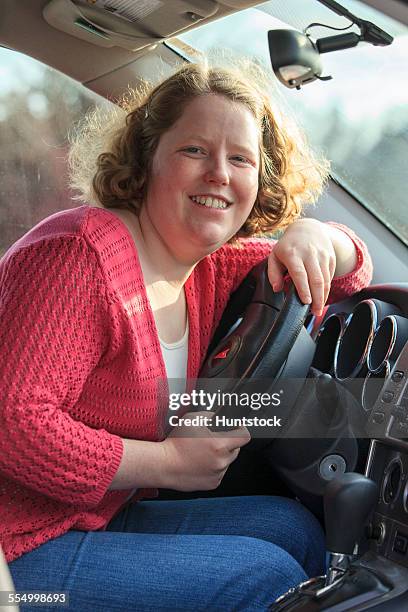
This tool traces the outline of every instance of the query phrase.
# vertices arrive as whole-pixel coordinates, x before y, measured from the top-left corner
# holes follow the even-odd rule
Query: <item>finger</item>
[[[242,427],[235,430],[226,431],[222,432],[215,432],[215,435],[224,439],[225,445],[226,450],[231,451],[237,448],[240,448],[248,443],[251,439],[250,433],[246,427]]]
[[[219,459],[218,466],[214,467],[212,470],[213,473],[218,475],[222,478],[225,473],[230,465],[238,456],[240,449],[233,449],[231,452],[225,453]]]
[[[286,272],[286,266],[281,263],[277,258],[273,250],[268,257],[268,277],[274,291],[275,292],[281,291],[283,288],[283,282],[284,276]]]
[[[335,275],[336,265],[337,264],[336,260],[336,256],[334,252],[333,253],[330,257],[329,264],[330,280],[332,281]]]
[[[337,262],[336,261],[336,256],[333,248],[333,252],[329,260],[329,267],[331,280],[332,280],[335,274],[336,266]]]
[[[321,309],[323,308],[326,303],[330,290],[331,283],[330,264],[330,259],[327,253],[323,253],[319,256],[318,254],[317,265],[320,270],[323,280],[323,296],[322,300]]]
[[[231,459],[230,463],[231,463],[236,460],[239,454],[240,450],[240,448],[238,448],[231,451],[230,459]]]
[[[321,266],[317,256],[313,256],[307,260],[307,268],[308,280],[312,298],[312,305],[311,307],[313,314],[319,316],[323,309],[326,285],[325,277]],[[329,280],[328,271],[327,272],[327,281]]]
[[[225,445],[225,449],[230,452],[240,448],[244,446],[250,441],[250,436],[249,438],[245,437],[239,437],[241,438],[228,439],[227,443]]]
[[[329,296],[331,285],[332,280],[335,272],[336,264],[336,258],[335,253],[333,248],[332,252],[326,253],[320,257],[320,265],[324,279],[324,297],[323,306],[325,305]]]
[[[331,284],[334,274],[336,262],[335,264],[335,257],[329,256],[324,269],[325,290],[324,301],[324,305],[325,305],[329,296]]]
[[[312,301],[311,292],[310,292],[308,275],[304,264],[302,260],[298,257],[293,257],[288,265],[288,272],[295,286],[299,296],[300,300],[305,304],[310,304]]]

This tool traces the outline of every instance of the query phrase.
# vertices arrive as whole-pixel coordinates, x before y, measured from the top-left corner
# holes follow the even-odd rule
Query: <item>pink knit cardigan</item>
[[[123,450],[121,437],[154,441],[162,439],[165,402],[159,401],[158,389],[166,374],[153,316],[146,293],[135,244],[125,225],[109,210],[81,205],[46,218],[13,245],[0,262],[0,540],[8,562],[71,529],[86,530],[103,529],[129,496],[129,490],[108,490],[120,463]],[[189,319],[188,378],[196,377],[214,331],[231,294],[252,267],[269,253],[274,243],[269,240],[243,240],[244,249],[226,245],[197,264],[185,287]],[[349,229],[343,228],[356,244],[358,263],[354,272],[333,281],[330,299],[335,301],[361,289],[369,283],[372,271],[371,261],[364,244]],[[134,494],[133,500],[154,495],[154,490],[143,489]]]

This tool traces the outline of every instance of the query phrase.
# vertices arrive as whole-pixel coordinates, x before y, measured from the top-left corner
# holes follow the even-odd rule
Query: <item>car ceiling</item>
[[[173,0],[162,2],[147,0],[145,4],[153,2],[163,6],[151,16],[148,32],[142,20],[139,25],[133,51],[117,46],[108,47],[100,46],[101,41],[99,37],[87,35],[92,42],[88,42],[54,27],[47,23],[43,15],[44,8],[50,4],[50,0],[3,0],[0,23],[0,45],[22,52],[57,69],[103,95],[105,77],[109,75],[110,88],[119,87],[119,83],[126,83],[126,76],[131,75],[133,80],[138,73],[144,78],[160,62],[174,62],[174,54],[159,44],[155,50],[145,46],[147,42],[160,43],[163,39],[191,29],[241,10],[261,4],[258,0]],[[67,15],[74,5],[70,0],[52,0],[58,4],[53,14],[61,15],[61,22],[65,19],[63,12],[67,8]],[[172,24],[173,28],[166,27],[171,6],[180,14]],[[192,23],[185,16],[190,13],[209,16]],[[80,28],[73,28],[81,36],[83,32]],[[83,5],[87,4],[86,0],[78,0]]]
[[[75,4],[79,5],[78,10],[88,16],[86,11],[95,0],[44,0],[2,0],[2,9],[0,23],[0,44],[28,55],[64,73],[87,86],[95,92],[113,99],[121,94],[125,86],[139,78],[148,78],[157,73],[162,74],[177,61],[176,54],[160,43],[165,39],[241,10],[261,4],[258,0],[169,0],[163,2],[155,0],[135,0],[135,5],[160,6],[155,12],[134,24],[136,37],[131,43],[132,50],[115,46],[106,47],[106,42],[99,37],[85,32],[73,24],[72,13],[76,11]],[[402,7],[399,0],[366,0],[371,5],[385,5],[395,11]],[[191,13],[203,17],[191,22]],[[104,27],[110,27],[108,17]],[[45,20],[55,22],[56,27]],[[154,49],[154,43],[159,43]]]

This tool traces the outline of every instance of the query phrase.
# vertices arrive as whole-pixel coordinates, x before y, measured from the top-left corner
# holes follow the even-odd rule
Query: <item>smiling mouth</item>
[[[224,200],[219,198],[207,196],[190,196],[190,199],[195,203],[199,205],[207,208],[218,209],[225,209],[229,207],[231,203],[228,203]]]

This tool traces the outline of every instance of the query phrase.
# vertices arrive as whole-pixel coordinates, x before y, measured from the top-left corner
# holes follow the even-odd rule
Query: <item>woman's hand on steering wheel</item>
[[[291,224],[274,247],[268,258],[268,278],[275,292],[282,290],[284,285],[284,276],[288,273],[296,288],[302,303],[311,304],[311,311],[317,316],[321,315],[324,306],[329,294],[331,284],[336,268],[336,253],[329,230],[325,224],[313,219],[300,219]]]

